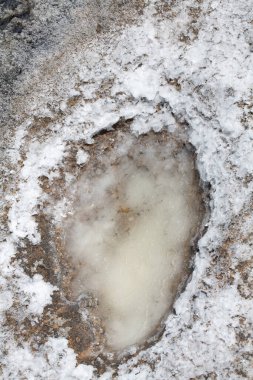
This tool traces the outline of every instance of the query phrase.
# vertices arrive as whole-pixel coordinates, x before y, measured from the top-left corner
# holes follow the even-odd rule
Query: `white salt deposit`
[[[15,123],[11,129],[14,137],[12,149],[1,150],[3,168],[7,167],[3,200],[10,208],[9,217],[10,235],[8,230],[0,230],[8,235],[1,245],[1,299],[5,301],[0,317],[1,325],[0,354],[0,377],[4,379],[107,379],[116,378],[120,380],[214,378],[225,380],[253,378],[252,355],[253,349],[251,331],[253,311],[250,277],[237,268],[251,268],[252,260],[252,198],[253,188],[252,171],[252,86],[252,3],[246,0],[224,2],[204,0],[197,2],[192,0],[167,2],[154,0],[148,2],[143,16],[138,16],[138,24],[125,26],[123,31],[115,30],[104,38],[102,33],[86,46],[82,37],[79,45],[74,32],[72,41],[59,43],[61,62],[46,52],[45,61],[49,76],[45,76],[40,56],[33,70],[26,70],[28,84],[20,82],[24,96],[18,97],[19,113],[13,116],[13,121],[26,118],[20,127]],[[174,305],[175,313],[168,316],[164,333],[159,341],[118,366],[107,367],[107,373],[96,372],[96,367],[77,365],[76,354],[68,345],[67,337],[50,337],[46,344],[40,343],[36,351],[30,342],[22,343],[14,338],[13,326],[5,318],[5,311],[12,302],[8,291],[12,293],[13,305],[19,302],[18,318],[32,318],[30,303],[45,304],[44,293],[30,297],[24,286],[30,279],[13,259],[24,237],[34,244],[39,242],[39,229],[36,223],[36,212],[46,195],[37,187],[41,176],[52,176],[68,160],[63,148],[57,163],[50,153],[46,161],[40,157],[45,154],[34,144],[39,140],[45,149],[50,145],[59,152],[61,143],[67,147],[75,141],[81,148],[84,140],[91,141],[93,133],[112,124],[118,117],[132,120],[131,129],[136,133],[145,133],[159,125],[177,133],[183,128],[196,150],[196,158],[201,179],[210,184],[210,218],[206,226],[206,234],[199,240],[191,280]],[[153,70],[160,74],[151,92],[147,87],[150,82],[142,74],[142,83],[136,83],[140,91],[134,92],[132,83],[138,66]],[[51,211],[48,206],[45,211],[54,222],[60,223],[68,211],[68,200],[62,197]],[[43,130],[37,125],[36,133],[28,126],[37,124],[36,117],[51,117],[56,122]],[[83,99],[73,107],[67,106],[69,99],[82,93]],[[156,93],[154,101],[143,97],[143,86],[150,95]],[[248,295],[243,297],[238,290],[243,282]],[[228,238],[234,245],[232,250],[222,244]],[[9,315],[16,317],[18,311],[9,308]],[[237,226],[240,232],[235,234],[231,226]],[[13,172],[16,186],[11,180]],[[10,146],[6,140],[2,146]],[[127,83],[126,76],[133,80]],[[25,177],[23,167],[27,168]],[[247,222],[247,231],[243,230]]]
[[[200,200],[191,155],[183,150],[174,158],[169,146],[163,146],[154,142],[150,145],[141,146],[131,138],[129,145],[124,139],[124,146],[119,146],[114,158],[103,167],[92,168],[80,181],[79,198],[76,205],[78,209],[72,223],[69,249],[78,272],[73,285],[73,291],[76,297],[89,292],[95,295],[99,302],[99,311],[104,324],[108,345],[112,350],[121,350],[133,344],[142,343],[157,327],[174,300],[180,277],[185,273],[190,239],[195,234],[199,220]],[[128,145],[128,152],[124,151]]]

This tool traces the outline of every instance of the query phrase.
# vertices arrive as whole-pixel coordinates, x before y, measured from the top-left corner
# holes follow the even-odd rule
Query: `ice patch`
[[[133,344],[142,343],[157,327],[162,318],[173,302],[178,284],[186,269],[189,250],[189,240],[195,235],[201,216],[201,199],[194,174],[194,166],[191,155],[186,151],[170,152],[170,145],[158,144],[155,136],[141,145],[138,144],[138,139],[125,134],[123,139],[124,143],[119,144],[110,163],[110,157],[104,157],[102,167],[106,166],[105,172],[96,165],[91,171],[87,171],[79,183],[79,200],[76,204],[76,213],[71,227],[67,226],[66,235],[68,240],[68,247],[76,269],[73,284],[73,291],[76,297],[91,291],[99,300],[99,310],[105,326],[108,345],[114,350],[121,350]]]

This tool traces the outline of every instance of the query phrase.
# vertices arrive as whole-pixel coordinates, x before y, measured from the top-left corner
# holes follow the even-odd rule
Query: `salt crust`
[[[139,379],[188,379],[200,376],[211,378],[236,380],[253,377],[252,367],[246,354],[252,353],[252,339],[239,348],[236,334],[241,318],[250,326],[253,322],[253,309],[252,300],[243,298],[237,290],[240,273],[233,283],[221,286],[212,271],[211,260],[226,237],[226,230],[231,220],[247,207],[253,188],[252,133],[249,122],[252,81],[252,55],[249,44],[252,38],[250,31],[252,16],[252,4],[245,0],[225,2],[204,0],[199,6],[200,10],[196,23],[198,31],[193,35],[189,26],[191,22],[190,7],[196,7],[196,2],[189,0],[173,4],[173,17],[166,19],[165,15],[156,14],[154,6],[160,2],[150,1],[138,25],[126,27],[122,33],[110,36],[110,41],[96,41],[85,53],[80,50],[71,53],[66,62],[71,62],[71,72],[66,68],[62,85],[62,92],[58,95],[62,109],[67,111],[63,122],[51,126],[52,135],[25,147],[23,143],[33,117],[51,114],[46,104],[53,97],[47,84],[41,85],[37,95],[27,101],[26,112],[30,117],[18,129],[10,153],[10,158],[17,173],[17,189],[6,194],[6,202],[11,205],[9,213],[9,226],[11,233],[1,245],[1,288],[0,321],[5,324],[4,312],[18,296],[25,306],[24,315],[36,317],[50,301],[54,287],[37,276],[31,279],[18,266],[11,264],[18,240],[26,237],[33,243],[39,242],[40,237],[34,217],[37,206],[45,196],[38,184],[38,178],[41,174],[55,176],[64,156],[66,141],[84,139],[92,143],[92,136],[99,130],[112,127],[120,118],[133,118],[132,130],[136,133],[143,133],[152,128],[157,130],[164,126],[170,130],[175,129],[175,120],[189,124],[189,139],[196,149],[198,167],[202,180],[211,184],[211,215],[207,225],[207,231],[200,241],[192,277],[186,289],[175,304],[175,313],[168,317],[164,334],[160,341],[119,367],[118,379],[124,380]],[[3,324],[1,331],[1,358],[3,379],[96,379],[95,368],[85,365],[76,366],[75,354],[63,338],[50,338],[38,353],[33,353],[27,344],[17,347],[11,331]],[[64,105],[75,89],[68,83],[69,73],[78,81],[89,82],[87,89],[87,99],[93,99],[92,103],[80,101],[69,113]],[[231,262],[250,259],[253,253],[246,243],[236,242]],[[96,89],[107,79],[114,83],[107,94],[96,97]],[[23,168],[18,166],[20,150],[27,151]],[[65,212],[63,201],[56,217],[59,221]],[[81,84],[79,93],[85,99],[87,85]],[[113,370],[109,369],[100,379],[111,379]]]

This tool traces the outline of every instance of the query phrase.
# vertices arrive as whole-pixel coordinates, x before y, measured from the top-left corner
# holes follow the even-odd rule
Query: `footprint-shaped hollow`
[[[174,141],[165,133],[135,137],[129,133],[118,133],[112,138],[106,138],[101,148],[91,159],[78,183],[74,214],[67,226],[67,247],[75,267],[75,276],[71,286],[75,298],[91,292],[98,300],[98,311],[104,326],[108,348],[112,350],[121,350],[133,344],[142,344],[155,330],[168,311],[174,301],[178,286],[186,274],[189,266],[190,244],[199,229],[203,214],[203,206],[198,176],[195,169],[193,153],[182,144]]]

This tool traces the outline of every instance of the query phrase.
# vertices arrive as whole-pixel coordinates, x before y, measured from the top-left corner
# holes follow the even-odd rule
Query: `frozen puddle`
[[[140,344],[155,331],[173,303],[180,282],[186,273],[189,261],[190,241],[195,235],[199,225],[202,213],[201,197],[192,154],[162,134],[157,135],[153,134],[137,138],[129,134],[118,133],[116,140],[112,139],[113,148],[108,140],[107,148],[97,153],[98,158],[87,166],[85,173],[79,182],[75,214],[68,227],[68,248],[76,268],[76,275],[73,281],[73,293],[76,298],[91,292],[98,300],[98,310],[104,325],[107,343],[111,350],[121,350],[133,344]]]

